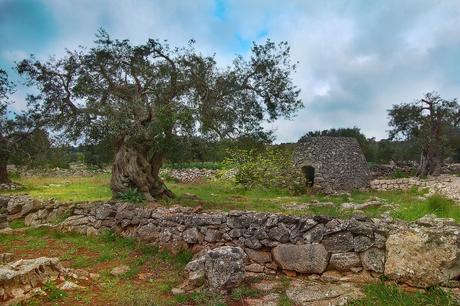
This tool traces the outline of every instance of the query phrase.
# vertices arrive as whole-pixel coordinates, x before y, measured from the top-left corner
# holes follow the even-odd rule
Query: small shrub
[[[56,301],[60,299],[64,298],[68,295],[67,294],[66,292],[62,290],[57,288],[53,282],[49,281],[44,285],[43,290],[47,293],[48,299],[48,300],[52,301]]]
[[[142,193],[141,193],[135,188],[131,188],[126,191],[121,193],[120,192],[119,198],[124,201],[126,202],[133,203],[141,203],[145,201],[145,199]]]
[[[453,204],[454,203],[450,200],[440,195],[435,194],[429,198],[428,197],[427,204],[429,209],[434,213],[438,213],[442,215],[445,214],[446,211],[450,209]]]
[[[21,176],[19,171],[12,171],[8,173],[8,177],[13,180],[21,179],[20,178]]]
[[[399,170],[401,169],[396,169],[391,176],[391,177],[396,179],[401,178],[406,178],[415,176],[415,171],[410,172]]]
[[[299,193],[305,190],[305,180],[302,176],[301,172],[293,168],[292,161],[292,151],[282,148],[269,148],[264,151],[260,152],[253,150],[235,150],[228,153],[229,158],[224,161],[225,168],[229,169],[232,168],[236,169],[235,180],[236,184],[248,189],[256,187],[286,189],[294,193]]]

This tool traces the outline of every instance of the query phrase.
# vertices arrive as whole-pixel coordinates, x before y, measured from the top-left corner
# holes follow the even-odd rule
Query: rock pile
[[[70,290],[81,289],[85,288],[69,280],[70,279],[76,282],[82,280],[87,281],[91,279],[96,279],[100,276],[94,273],[90,273],[84,270],[67,268],[63,267],[58,258],[41,257],[32,259],[22,259],[13,261],[14,255],[9,253],[0,254],[0,304],[15,305],[34,296],[48,294],[41,289],[46,283],[51,282],[57,283],[57,288],[64,290]]]
[[[9,301],[9,303],[25,299],[36,293],[36,289],[47,282],[58,279],[63,274],[64,268],[60,263],[58,258],[53,258],[42,257],[34,259],[20,260],[6,265],[0,266],[0,302],[4,302]]]

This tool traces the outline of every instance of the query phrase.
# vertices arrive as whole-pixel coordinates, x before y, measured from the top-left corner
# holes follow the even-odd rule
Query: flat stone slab
[[[286,291],[288,298],[297,305],[312,306],[326,306],[345,305],[350,302],[363,296],[361,289],[352,284],[348,283],[337,284],[335,283],[308,282],[294,281]]]
[[[283,268],[281,269],[295,271],[301,273],[320,273],[324,272],[328,264],[328,259],[329,255],[324,246],[320,244],[311,244],[299,245],[285,244],[275,247],[272,251],[273,257],[277,264]]]

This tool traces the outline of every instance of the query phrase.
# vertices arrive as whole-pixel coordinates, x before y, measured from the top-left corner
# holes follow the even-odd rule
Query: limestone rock
[[[460,277],[460,226],[452,226],[433,223],[433,226],[423,226],[413,225],[409,227],[400,228],[391,233],[386,241],[387,255],[387,259],[385,265],[385,274],[395,280],[406,283],[413,286],[425,288],[434,285],[438,285],[453,279]]]
[[[224,246],[209,251],[205,256],[205,260],[204,269],[207,282],[210,289],[215,290],[228,289],[236,287],[244,280],[245,270],[244,260],[246,255],[242,249],[238,247]]]
[[[6,265],[0,266],[0,292],[0,303],[10,300],[19,301],[28,297],[30,292],[35,288],[37,288],[48,281],[55,280],[61,276],[65,271],[58,258],[53,258],[41,257],[35,259],[19,260],[13,263]]]
[[[287,289],[286,293],[289,299],[297,305],[314,306],[326,306],[345,305],[351,301],[360,297],[363,295],[360,289],[351,284],[346,283],[342,284],[333,284],[317,283],[313,282],[309,283],[303,283],[298,281],[291,284],[290,288]]]
[[[361,261],[363,266],[366,270],[374,271],[379,273],[383,273],[384,271],[385,259],[385,251],[381,249],[374,247],[373,247],[360,254]]]
[[[191,285],[195,287],[199,287],[204,284],[205,280],[205,273],[204,268],[205,260],[205,256],[203,256],[198,259],[192,261],[187,264],[184,271],[188,272],[188,281]]]
[[[182,235],[183,235],[183,239],[188,243],[193,244],[198,243],[201,238],[202,234],[196,229],[198,228],[190,228],[186,230],[185,230]]]
[[[271,253],[266,251],[260,251],[247,248],[246,247],[245,251],[249,258],[250,259],[255,262],[261,264],[269,263],[272,260]]]
[[[346,252],[344,253],[335,253],[331,255],[330,262],[330,266],[339,271],[348,271],[355,267],[361,267],[361,262],[360,258],[357,253],[353,252]]]
[[[342,231],[344,232],[339,232],[328,236],[324,239],[323,239],[322,243],[325,247],[328,252],[347,252],[353,250],[354,247],[353,242],[353,236],[350,232],[346,231]]]
[[[286,270],[290,270],[302,273],[322,273],[326,269],[328,262],[328,253],[322,244],[317,244],[293,245],[285,244],[283,245],[279,245],[272,250],[273,258],[282,269]]]
[[[279,305],[280,294],[276,293],[271,293],[264,296],[255,298],[246,298],[244,301],[244,305],[251,306],[275,306]]]
[[[110,273],[114,276],[119,276],[125,274],[130,270],[129,266],[125,265],[121,265],[112,269]]]
[[[66,281],[64,282],[58,286],[59,289],[64,290],[69,290],[84,289],[85,287],[79,285],[69,281]]]

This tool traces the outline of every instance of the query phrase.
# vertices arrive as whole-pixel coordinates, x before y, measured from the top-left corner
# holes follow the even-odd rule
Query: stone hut
[[[297,144],[294,154],[294,164],[296,168],[302,171],[306,184],[314,189],[325,193],[348,192],[357,189],[364,189],[369,187],[370,183],[370,174],[366,160],[357,140],[350,137],[326,137],[315,137],[301,138]]]

